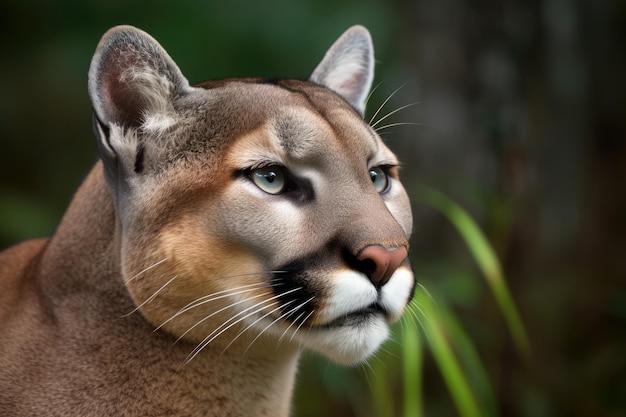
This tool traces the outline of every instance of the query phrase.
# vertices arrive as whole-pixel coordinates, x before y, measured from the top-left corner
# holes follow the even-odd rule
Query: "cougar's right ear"
[[[122,160],[135,158],[144,151],[139,138],[143,128],[166,130],[175,120],[172,102],[178,97],[186,93],[190,86],[178,67],[156,40],[146,33],[132,26],[119,26],[111,29],[102,37],[91,62],[88,85],[90,97],[94,111],[94,128],[100,153],[106,164],[108,159]]]
[[[364,114],[367,97],[370,91],[374,74],[374,51],[371,36],[365,27],[357,25],[348,29],[329,49],[310,77],[311,81],[331,89],[340,95],[347,101],[362,115]]]

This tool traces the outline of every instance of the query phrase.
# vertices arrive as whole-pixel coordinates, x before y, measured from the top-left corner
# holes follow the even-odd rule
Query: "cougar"
[[[89,70],[88,81],[99,160],[84,180],[52,236],[19,244],[0,253],[0,416],[288,416],[298,359],[304,349],[315,351],[341,364],[358,364],[373,354],[389,334],[389,324],[399,319],[413,295],[415,281],[408,257],[412,218],[408,197],[398,178],[399,161],[362,117],[373,78],[373,46],[369,32],[361,26],[351,27],[334,43],[307,80],[250,78],[209,81],[191,86],[169,55],[151,36],[131,26],[109,29],[98,45]]]

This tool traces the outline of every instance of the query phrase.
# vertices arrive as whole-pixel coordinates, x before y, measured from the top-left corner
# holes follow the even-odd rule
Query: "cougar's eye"
[[[387,174],[383,168],[379,167],[369,169],[369,174],[373,184],[377,192],[382,194],[382,193],[386,192],[389,186],[389,182]]]
[[[264,192],[271,194],[280,194],[286,189],[286,176],[283,168],[275,165],[273,166],[269,166],[257,168],[250,171],[250,177],[253,183]]]

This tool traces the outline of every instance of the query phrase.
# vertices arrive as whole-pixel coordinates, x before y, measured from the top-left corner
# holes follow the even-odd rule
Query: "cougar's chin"
[[[345,319],[331,323],[327,326],[316,328],[311,328],[299,335],[302,343],[305,347],[322,354],[339,364],[350,365],[364,362],[376,351],[387,338],[389,334],[389,330],[386,319],[382,313],[369,313],[365,312],[347,316]]]

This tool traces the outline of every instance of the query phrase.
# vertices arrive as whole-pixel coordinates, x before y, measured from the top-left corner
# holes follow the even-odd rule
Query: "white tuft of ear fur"
[[[183,94],[191,87],[174,62],[156,40],[146,33],[131,26],[118,26],[111,29],[102,37],[91,63],[89,74],[89,93],[97,119],[107,127],[118,126],[125,129],[138,128],[161,131],[168,128],[174,121],[172,103],[174,98]]]
[[[372,40],[368,31],[365,27],[358,25],[350,28],[335,42],[327,52],[322,60],[315,69],[309,79],[311,81],[333,90],[349,102],[359,113],[364,114],[366,102],[373,81],[374,71],[374,53]]]

